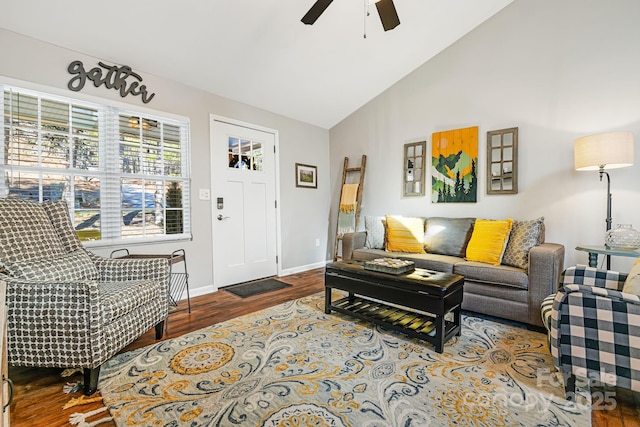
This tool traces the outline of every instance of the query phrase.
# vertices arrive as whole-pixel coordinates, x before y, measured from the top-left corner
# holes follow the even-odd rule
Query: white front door
[[[213,242],[214,272],[214,287],[219,288],[228,285],[277,275],[276,208],[276,195],[275,186],[276,166],[274,149],[275,143],[275,133],[230,123],[212,116],[211,121]]]

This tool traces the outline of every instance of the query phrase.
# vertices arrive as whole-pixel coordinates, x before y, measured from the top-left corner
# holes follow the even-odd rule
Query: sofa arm
[[[144,279],[157,281],[168,284],[169,278],[169,260],[164,258],[117,259],[101,257],[90,253],[91,258],[95,265],[99,273],[100,281],[118,281],[139,280]]]
[[[565,270],[562,275],[560,285],[571,285],[576,284],[621,291],[627,278],[627,274],[611,270],[604,270],[593,267],[589,267],[584,265],[576,265]]]
[[[63,322],[71,328],[75,324],[82,324],[83,330],[88,329],[89,323],[100,321],[98,308],[99,300],[99,284],[95,281],[59,282],[42,282],[8,276],[0,273],[0,281],[6,282],[6,298],[10,318],[12,309],[19,311],[21,316],[34,314],[34,321],[42,320],[41,313],[53,313],[65,311]],[[62,303],[64,310],[57,310],[58,306],[62,307]]]
[[[616,290],[587,285],[567,284],[555,295],[551,317],[551,327],[549,336],[554,363],[561,371],[615,385],[625,388],[631,388],[632,378],[638,378],[638,360],[634,350],[640,337],[638,328],[629,327],[640,315],[640,298],[636,295],[624,293]]]
[[[542,326],[540,315],[542,301],[548,296],[557,292],[559,285],[561,276],[564,266],[564,259],[565,249],[563,245],[552,243],[544,243],[531,249],[529,255],[529,280],[528,291],[529,323]]]
[[[559,292],[568,294],[575,293],[580,293],[583,299],[589,298],[596,301],[599,298],[605,298],[611,301],[612,305],[618,304],[633,304],[640,307],[640,297],[634,294],[626,293],[617,290],[587,285],[570,284],[562,287]],[[602,307],[598,305],[598,309],[602,309]],[[591,306],[596,307],[595,303]],[[619,308],[622,305],[618,305]]]
[[[98,283],[94,281],[58,283],[44,283],[36,281],[16,278],[0,274],[0,281],[6,283],[6,295],[9,362],[21,366],[59,367],[60,360],[70,357],[68,353],[72,351],[76,359],[85,357],[88,362],[97,356],[99,345],[90,341],[94,336],[100,339],[98,333],[89,333],[90,330],[99,331],[102,327]],[[35,359],[31,356],[35,346],[48,346],[48,355]]]
[[[342,260],[348,260],[352,259],[353,250],[362,248],[365,246],[366,236],[366,231],[359,232],[345,233],[342,240]]]

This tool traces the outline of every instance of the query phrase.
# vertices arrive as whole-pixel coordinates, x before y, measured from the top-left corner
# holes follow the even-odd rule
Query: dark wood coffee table
[[[345,261],[338,261],[327,265],[325,275],[325,313],[330,314],[332,310],[378,324],[385,328],[398,331],[434,344],[436,352],[442,353],[444,345],[452,336],[460,335],[461,304],[463,299],[463,276],[416,268],[413,272],[396,275],[364,269],[363,262]],[[332,289],[339,289],[348,292],[348,296],[332,302]],[[453,311],[453,321],[446,320],[445,315]]]

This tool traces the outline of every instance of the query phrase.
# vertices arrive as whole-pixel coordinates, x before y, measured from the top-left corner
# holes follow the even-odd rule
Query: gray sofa
[[[382,217],[365,217],[366,231],[344,234],[342,242],[342,259],[363,261],[384,257],[414,260],[416,267],[445,272],[459,274],[465,277],[462,309],[525,323],[539,327],[543,326],[540,311],[542,301],[549,295],[556,292],[564,263],[564,245],[544,242],[544,225],[541,218],[537,220],[540,230],[532,247],[526,249],[521,262],[511,263],[519,265],[493,265],[482,262],[465,260],[465,250],[473,231],[475,218],[425,218],[425,237],[424,242],[426,253],[388,252],[378,244],[371,244],[371,235],[377,231],[369,225],[378,223]],[[533,223],[533,221],[523,221],[519,223]],[[513,233],[518,222],[514,223]]]

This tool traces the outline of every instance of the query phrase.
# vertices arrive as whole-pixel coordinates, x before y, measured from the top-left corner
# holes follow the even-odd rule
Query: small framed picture
[[[296,176],[296,187],[313,188],[317,188],[317,167],[309,165],[297,163],[295,164]]]

